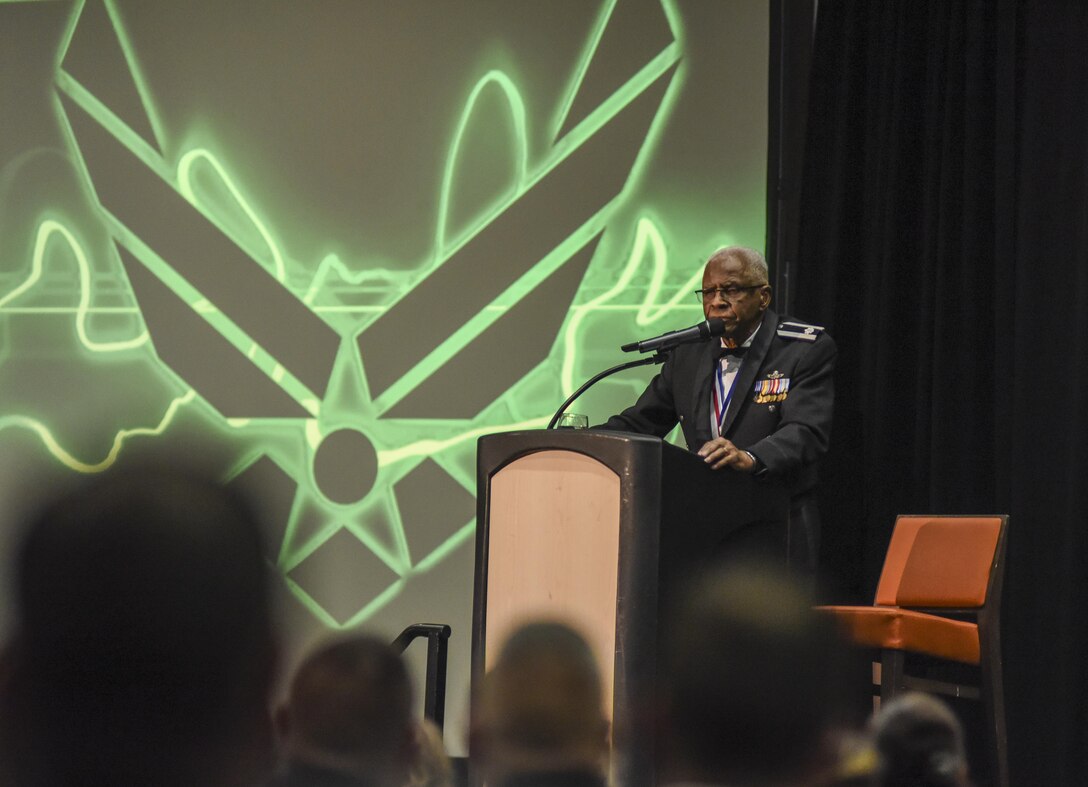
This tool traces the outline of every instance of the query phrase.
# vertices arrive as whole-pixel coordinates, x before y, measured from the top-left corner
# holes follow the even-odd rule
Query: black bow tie
[[[741,358],[745,355],[749,348],[745,346],[739,346],[730,348],[722,347],[720,353],[719,358],[724,358],[730,356]]]

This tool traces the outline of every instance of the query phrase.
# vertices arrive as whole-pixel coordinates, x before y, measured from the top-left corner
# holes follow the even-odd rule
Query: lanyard
[[[732,398],[739,374],[739,364],[737,370],[733,375],[728,391],[725,391],[722,360],[719,360],[713,393],[717,432],[717,436],[721,436],[721,429],[724,418]]]

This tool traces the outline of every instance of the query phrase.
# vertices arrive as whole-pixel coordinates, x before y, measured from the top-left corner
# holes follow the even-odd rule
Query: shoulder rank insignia
[[[787,339],[814,342],[825,330],[822,326],[818,326],[804,323],[789,321],[784,321],[777,327],[777,335],[782,338]]]
[[[790,378],[784,376],[776,371],[766,379],[756,383],[754,389],[755,397],[753,401],[757,404],[763,404],[784,401],[787,397],[790,385]]]

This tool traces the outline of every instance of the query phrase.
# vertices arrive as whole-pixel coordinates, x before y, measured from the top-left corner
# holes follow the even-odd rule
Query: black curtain
[[[812,59],[813,33],[817,4],[817,0],[770,0],[770,49],[768,103],[768,165],[766,258],[772,262],[775,309],[780,314],[792,314],[793,269],[798,257],[798,235],[808,101],[810,67]]]
[[[823,473],[824,572],[835,601],[870,600],[896,513],[1010,513],[1003,641],[1013,784],[1083,785],[1088,777],[1088,423],[1088,34],[1088,4],[1081,2],[930,0],[883,2],[820,0],[814,41],[798,229],[794,314],[827,325],[840,347],[834,442]]]

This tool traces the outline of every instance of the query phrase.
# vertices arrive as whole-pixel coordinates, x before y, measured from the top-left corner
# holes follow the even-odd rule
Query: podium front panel
[[[540,430],[485,435],[478,441],[476,563],[473,626],[473,682],[483,675],[514,625],[529,617],[565,618],[581,630],[595,649],[607,691],[603,706],[613,721],[612,781],[634,787],[650,787],[656,780],[653,732],[642,714],[657,682],[661,613],[672,589],[707,560],[726,549],[733,534],[763,527],[784,528],[789,501],[779,483],[757,483],[749,476],[710,469],[701,458],[649,436],[597,430]]]
[[[573,625],[589,641],[601,672],[604,709],[611,718],[615,680],[618,561],[620,546],[620,478],[613,470],[595,459],[574,451],[546,450],[522,456],[501,469],[491,478],[489,541],[486,590],[488,623],[485,636],[485,669],[490,669],[504,641],[520,624],[533,619],[554,619]]]

